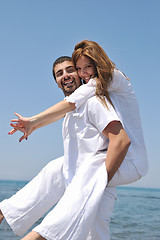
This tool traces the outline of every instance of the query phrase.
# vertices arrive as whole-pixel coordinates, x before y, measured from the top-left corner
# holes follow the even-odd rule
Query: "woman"
[[[104,50],[97,43],[92,41],[84,40],[76,45],[74,51],[72,55],[73,61],[77,70],[79,76],[87,83],[81,87],[66,99],[69,102],[76,103],[74,104],[78,107],[90,97],[93,93],[93,87],[95,87],[95,93],[102,103],[102,104],[106,105],[105,98],[113,105],[122,123],[125,130],[131,141],[131,145],[124,160],[122,164],[113,178],[108,185],[121,185],[130,183],[134,182],[147,173],[148,167],[148,163],[146,151],[143,136],[142,129],[137,100],[131,85],[127,77],[123,73],[116,69],[115,65],[108,57]],[[91,79],[95,76],[94,80]],[[83,97],[81,92],[83,91]]]

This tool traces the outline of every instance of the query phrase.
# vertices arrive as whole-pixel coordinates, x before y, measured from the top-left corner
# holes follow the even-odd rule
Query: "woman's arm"
[[[31,121],[34,122],[35,126],[35,129],[37,129],[41,127],[45,126],[51,123],[55,122],[64,117],[66,113],[74,110],[75,108],[75,104],[73,103],[68,102],[65,100],[64,100],[60,102],[51,107],[44,111],[32,117],[31,116]]]
[[[23,139],[27,139],[30,134],[35,130],[42,127],[57,121],[65,116],[66,113],[74,110],[75,108],[75,104],[73,103],[68,102],[65,100],[64,100],[60,102],[51,107],[44,111],[34,116],[29,118],[23,117],[19,114],[15,113],[15,115],[19,118],[17,119],[12,119],[10,124],[13,128],[9,133],[9,135],[12,135],[18,130],[24,133],[24,135],[19,139],[20,143]]]
[[[10,124],[13,128],[9,133],[9,135],[13,135],[18,130],[24,133],[24,135],[19,139],[20,143],[23,139],[27,139],[28,136],[35,130],[39,128],[59,120],[60,119],[68,112],[73,111],[76,107],[78,108],[89,98],[95,95],[95,86],[96,82],[94,81],[97,79],[91,79],[89,83],[84,85],[82,85],[77,89],[69,96],[64,100],[60,102],[49,108],[43,112],[32,117],[28,118],[23,117],[19,114],[15,113],[15,115],[19,118],[11,120],[11,124]]]
[[[86,84],[81,85],[80,87],[75,90],[72,94],[66,97],[66,101],[68,102],[75,103],[76,108],[78,108],[82,106],[88,99],[94,96],[95,96],[96,80],[98,79],[96,78],[92,79],[90,79],[90,81]]]

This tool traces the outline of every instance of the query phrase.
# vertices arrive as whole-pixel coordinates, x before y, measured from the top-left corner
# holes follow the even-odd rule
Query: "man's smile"
[[[62,82],[63,85],[69,87],[73,85],[74,84],[74,80],[68,79],[70,80],[66,80]]]

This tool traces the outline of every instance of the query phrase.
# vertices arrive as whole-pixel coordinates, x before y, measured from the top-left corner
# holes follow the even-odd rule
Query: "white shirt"
[[[63,125],[63,130],[64,152],[64,158],[63,173],[67,183],[70,183],[80,166],[84,161],[88,161],[94,156],[98,153],[105,150],[105,155],[106,157],[106,152],[108,145],[108,139],[101,133],[104,129],[110,122],[115,121],[120,121],[120,120],[112,106],[108,103],[109,109],[102,105],[100,101],[95,96],[90,98],[87,102],[74,111],[67,114],[64,120]]]
[[[113,80],[111,85],[109,89],[109,95],[114,106],[117,114],[123,125],[131,141],[131,144],[127,153],[126,158],[132,160],[139,174],[144,176],[148,170],[148,160],[146,151],[144,141],[141,123],[138,105],[136,97],[134,92],[130,83],[124,75],[123,73],[115,69],[113,75]],[[77,103],[76,104],[77,109],[89,98],[95,94],[95,88],[96,84],[95,80],[91,79],[87,84],[83,85],[76,90],[76,91],[65,99],[69,102]],[[99,114],[99,112],[96,113]]]

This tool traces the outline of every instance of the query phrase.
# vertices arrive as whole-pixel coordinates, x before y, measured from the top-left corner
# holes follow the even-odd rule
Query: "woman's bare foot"
[[[41,235],[36,232],[33,231],[28,234],[22,239],[20,240],[32,240],[30,239],[35,240],[47,240],[41,236]]]
[[[0,209],[0,225],[4,217],[1,211]]]

